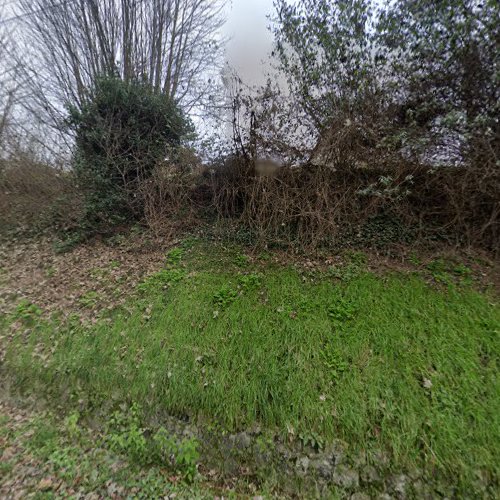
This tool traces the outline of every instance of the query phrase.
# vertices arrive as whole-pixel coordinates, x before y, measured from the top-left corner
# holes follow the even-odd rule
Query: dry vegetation
[[[260,245],[273,244],[304,247],[383,246],[418,242],[430,245],[438,242],[461,246],[470,246],[496,251],[498,247],[500,180],[497,169],[487,164],[479,164],[477,168],[461,167],[438,169],[403,161],[396,165],[372,165],[356,160],[346,168],[312,165],[291,167],[283,166],[272,176],[256,176],[251,163],[243,157],[231,157],[221,166],[184,165],[159,165],[150,178],[140,184],[139,193],[143,206],[143,221],[156,235],[172,236],[177,230],[194,229],[211,221],[247,230],[251,241]],[[4,229],[20,226],[25,229],[37,230],[49,228],[63,232],[77,228],[82,212],[82,198],[72,182],[72,174],[23,158],[8,163],[0,174],[0,219]]]
[[[56,168],[43,162],[37,160],[31,155],[19,153],[11,156],[8,160],[0,160],[0,228],[3,233],[11,229],[19,229],[33,233],[50,227],[53,231],[69,229],[79,222],[81,211],[81,197],[73,182],[71,173]]]

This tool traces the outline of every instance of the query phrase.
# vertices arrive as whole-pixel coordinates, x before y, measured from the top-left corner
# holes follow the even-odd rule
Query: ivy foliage
[[[86,195],[86,223],[91,227],[104,227],[121,222],[125,219],[140,217],[142,208],[138,194],[138,186],[151,175],[155,166],[166,158],[169,152],[178,148],[193,130],[191,124],[176,104],[164,94],[156,93],[145,83],[134,81],[125,81],[116,77],[103,77],[98,80],[94,89],[89,92],[88,99],[80,108],[70,107],[68,124],[75,134],[74,168],[79,185]]]

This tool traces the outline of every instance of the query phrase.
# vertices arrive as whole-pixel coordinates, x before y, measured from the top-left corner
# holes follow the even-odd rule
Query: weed
[[[234,261],[235,265],[239,267],[245,267],[247,266],[249,262],[249,257],[244,254],[240,253],[236,255]]]
[[[268,252],[264,252],[266,251],[262,252],[258,255],[259,260],[266,262],[270,261],[272,259],[272,255]]]
[[[141,463],[146,462],[148,457],[148,451],[147,442],[144,434],[144,430],[140,425],[140,408],[138,404],[133,404],[128,411],[119,411],[115,412],[109,421],[109,428],[106,440],[112,450],[125,454],[132,459]]]
[[[171,496],[164,494],[172,487],[166,481],[164,476],[154,469],[150,469],[144,474],[138,477],[134,475],[130,485],[135,493],[132,498],[140,500],[146,500],[162,498]]]
[[[462,263],[457,264],[440,258],[432,261],[426,267],[436,282],[442,283],[448,285],[452,283],[452,276],[454,275],[469,282],[472,272],[469,268]]]
[[[197,461],[199,458],[198,448],[199,444],[195,438],[188,439],[185,439],[179,443],[178,442],[175,459],[177,465],[183,473],[185,479],[191,482],[194,480],[197,470]]]
[[[79,303],[82,307],[89,308],[95,308],[101,299],[101,297],[99,293],[93,290],[90,290],[82,295],[79,299]]]
[[[458,275],[465,278],[470,278],[472,274],[472,270],[464,264],[462,263],[458,263],[460,264],[455,265],[452,270],[454,274]]]
[[[444,259],[440,258],[432,261],[428,264],[427,264],[426,268],[433,273],[445,273],[449,268],[448,264],[446,263]]]
[[[440,258],[430,262],[426,267],[435,281],[446,285],[450,285],[455,281],[461,281],[466,284],[471,284],[472,271],[469,267],[462,263],[458,263]]]
[[[22,300],[18,305],[15,310],[12,316],[13,321],[20,320],[28,326],[33,326],[43,313],[42,309],[36,305],[26,300]]]
[[[0,462],[0,477],[3,477],[8,475],[12,470],[14,466],[13,462],[9,462],[9,461],[4,460]]]
[[[193,248],[196,244],[198,240],[196,237],[189,237],[185,239],[184,239],[181,244],[181,248],[184,250],[189,250]]]
[[[73,447],[58,447],[48,456],[48,463],[52,465],[57,472],[62,478],[70,480],[75,478],[78,473],[77,464],[78,466],[78,457],[79,451]]]
[[[226,285],[218,290],[213,296],[213,301],[215,305],[221,308],[225,308],[234,302],[238,296],[238,292],[230,286]]]
[[[335,347],[331,341],[322,349],[321,353],[324,364],[327,370],[327,377],[335,381],[347,370],[349,366],[347,362],[346,362],[338,348]]]
[[[127,244],[127,237],[126,235],[122,233],[118,233],[113,235],[106,239],[106,242],[109,246],[114,247],[119,247],[123,246]]]
[[[346,254],[348,260],[347,264],[340,266],[331,266],[328,271],[328,275],[344,282],[348,282],[357,278],[362,275],[365,270],[367,259],[366,254],[360,251],[351,251]]]
[[[415,252],[412,252],[408,257],[408,261],[413,265],[417,267],[421,265],[422,263],[420,259]]]
[[[328,271],[328,275],[334,278],[344,282],[348,282],[354,280],[362,274],[362,268],[356,264],[352,263],[342,266],[331,266]]]
[[[199,444],[195,438],[191,438],[180,440],[173,438],[164,428],[160,428],[153,436],[153,451],[152,456],[154,456],[157,463],[164,464],[170,464],[174,469],[182,474],[185,480],[192,482],[196,476],[197,470],[197,462],[199,459],[199,454],[198,450]]]
[[[222,235],[223,239],[226,239],[240,245],[245,246],[254,246],[258,238],[256,234],[252,229],[241,226],[238,226],[237,229],[231,228],[227,231],[224,231]]]
[[[181,261],[185,251],[182,247],[177,247],[172,249],[167,253],[166,260],[167,265],[178,265]]]
[[[242,275],[238,277],[238,284],[242,289],[247,290],[251,290],[260,287],[262,282],[262,278],[260,274],[253,273],[249,274]]]
[[[54,266],[50,266],[45,270],[45,274],[47,278],[51,278],[55,276],[57,272],[56,268],[52,267]]]
[[[197,462],[199,458],[197,439],[192,438],[179,440],[171,436],[164,428],[160,428],[151,438],[146,438],[146,431],[141,425],[141,407],[135,403],[125,411],[116,411],[109,421],[108,432],[106,436],[106,441],[113,450],[126,455],[139,464],[169,466],[173,471],[181,473],[184,479],[190,482],[194,479],[197,471]]]
[[[97,267],[95,268],[93,268],[89,270],[90,277],[100,279],[104,278],[108,273],[108,269],[105,269]]]
[[[353,319],[356,311],[355,305],[349,300],[342,297],[338,297],[329,307],[327,312],[328,316],[331,320],[335,327],[340,328],[347,322]]]
[[[351,251],[347,253],[347,254],[351,263],[355,266],[357,267],[361,267],[365,265],[367,261],[367,257],[365,253],[360,251]]]
[[[270,454],[275,446],[275,444],[272,438],[266,435],[258,435],[255,440],[255,445],[260,454],[265,455],[270,455]]]
[[[29,449],[34,452],[34,454],[45,459],[46,459],[57,449],[59,433],[53,422],[53,419],[40,417],[32,421],[31,428],[32,433],[27,443]]]
[[[193,482],[197,475],[198,443],[194,438],[173,439],[163,428],[147,438],[149,430],[143,433],[146,440],[145,452],[137,455],[137,433],[140,427],[141,410],[137,404],[117,412],[111,419],[104,434],[79,425],[79,413],[70,413],[62,422],[50,413],[41,414],[31,420],[23,421],[20,428],[14,430],[9,424],[10,418],[0,414],[1,441],[4,447],[14,446],[17,450],[25,452],[13,455],[10,461],[5,460],[0,463],[0,477],[16,474],[15,467],[20,463],[24,464],[29,456],[30,465],[35,471],[39,462],[43,464],[43,470],[51,480],[47,490],[25,490],[25,494],[34,498],[55,498],[55,489],[51,492],[51,485],[57,486],[57,497],[67,497],[74,486],[78,483],[79,495],[98,497],[116,496],[113,492],[120,493],[119,497],[151,499],[163,497],[166,493],[183,498],[213,498],[213,496],[196,485],[186,485]],[[109,447],[114,447],[121,457],[116,455]],[[33,462],[30,455],[36,457]]]
[[[7,425],[10,420],[10,419],[8,416],[0,414],[0,436],[3,435],[4,431],[8,431],[8,429]]]
[[[172,286],[172,285],[181,281],[185,277],[186,273],[184,269],[164,269],[149,276],[143,280],[143,282],[138,285],[138,290],[144,293],[151,294],[156,294],[165,290]]]
[[[60,239],[56,240],[53,244],[53,249],[56,254],[60,254],[68,252],[72,250],[85,241],[86,237],[81,231],[70,231]]]
[[[73,412],[65,418],[65,428],[70,436],[74,438],[80,436],[81,430],[78,424],[79,423],[80,415],[78,412]]]
[[[308,431],[300,433],[298,437],[302,444],[303,448],[310,447],[318,451],[323,449],[325,444],[324,440],[321,436],[314,432]]]
[[[313,315],[317,314],[320,307],[318,303],[317,298],[307,296],[303,296],[296,302],[296,306],[295,308],[302,316],[307,315]]]

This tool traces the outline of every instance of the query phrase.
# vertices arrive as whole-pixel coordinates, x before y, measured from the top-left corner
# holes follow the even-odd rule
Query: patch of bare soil
[[[3,242],[0,246],[0,314],[5,314],[12,310],[20,301],[25,300],[38,306],[47,314],[57,312],[66,316],[73,313],[90,320],[94,319],[98,313],[123,303],[143,277],[159,269],[164,261],[166,249],[179,241],[152,241],[145,235],[129,236],[113,240],[113,244],[102,241],[93,241],[78,247],[68,253],[58,254],[54,251],[51,241],[47,239]]]

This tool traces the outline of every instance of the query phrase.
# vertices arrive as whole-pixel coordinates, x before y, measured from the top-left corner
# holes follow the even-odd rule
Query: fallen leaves
[[[2,286],[0,290],[0,313],[9,313],[21,298],[40,306],[47,316],[56,311],[63,311],[66,316],[76,312],[81,316],[88,319],[94,317],[97,311],[123,303],[143,277],[161,268],[163,264],[165,242],[147,251],[139,251],[141,240],[130,237],[124,247],[109,246],[103,242],[97,241],[82,245],[65,254],[56,254],[49,239],[19,241],[14,244],[4,243],[0,245],[0,253],[2,265]]]
[[[39,482],[36,489],[40,491],[47,491],[51,489],[53,489],[54,484],[52,479],[50,478],[44,478],[39,481]]]

